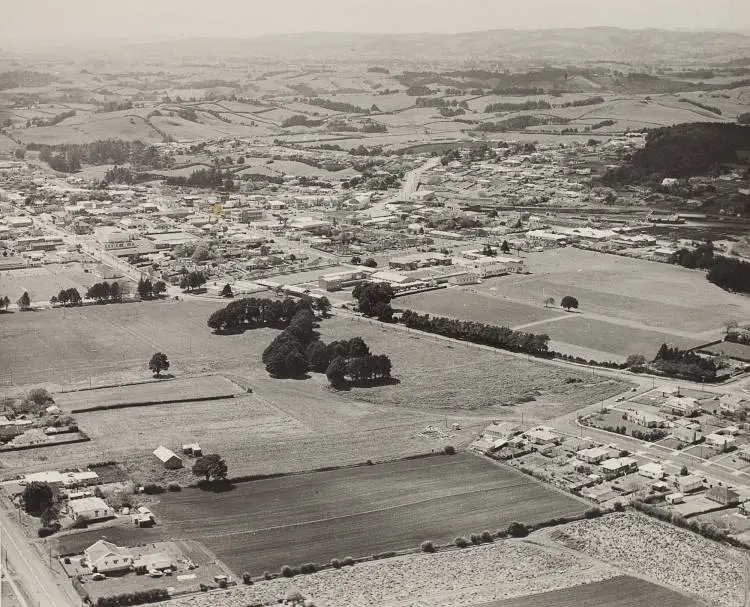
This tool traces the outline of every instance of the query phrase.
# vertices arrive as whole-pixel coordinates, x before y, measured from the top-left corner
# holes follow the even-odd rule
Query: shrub
[[[472,544],[477,545],[481,544],[481,538],[479,534],[473,533],[470,536],[470,540]]]
[[[470,544],[469,540],[462,536],[460,536],[455,538],[454,543],[456,547],[463,548],[468,547]]]
[[[456,453],[456,449],[451,445],[447,445],[444,449],[444,453],[447,455],[453,455]]]
[[[164,492],[165,490],[163,486],[155,483],[150,483],[145,485],[144,484],[143,492],[149,495],[160,494]]]
[[[527,528],[524,524],[517,522],[512,522],[508,527],[507,534],[512,537],[526,537],[529,532]]]
[[[249,572],[244,572],[242,575],[242,579],[244,584],[247,585],[252,585],[253,583],[251,575]]]
[[[267,571],[265,571],[264,574],[264,579],[267,580],[271,580],[275,578],[274,574],[271,573]]]
[[[335,558],[330,561],[330,565],[334,568],[337,569],[341,568],[342,564],[340,560],[336,558]]]
[[[281,568],[280,572],[283,577],[287,577],[287,578],[295,576],[294,575],[294,571],[291,566],[286,565]]]
[[[201,591],[205,592],[209,589],[208,588],[205,583],[201,583],[199,587]]]
[[[170,483],[166,489],[170,492],[180,492],[182,488],[179,484],[175,483]]]
[[[37,532],[38,536],[38,537],[42,538],[47,537],[55,533],[54,529],[50,527],[42,526],[43,527],[39,527]]]
[[[372,555],[372,560],[379,560],[389,558],[391,558],[397,555],[397,553],[392,551],[386,551],[388,552],[377,553]]]
[[[423,552],[430,553],[434,553],[436,549],[432,541],[425,541],[421,543],[420,548]]]
[[[601,516],[602,512],[601,511],[598,507],[593,507],[587,510],[586,510],[584,514],[585,518],[590,519],[596,518],[600,516]]]
[[[309,574],[316,573],[320,569],[320,565],[317,563],[306,563],[300,566],[300,572],[303,574]]]
[[[613,506],[613,507],[616,512],[620,512],[624,511],[624,507],[622,503],[620,501],[616,501]]]
[[[345,566],[353,566],[355,563],[354,558],[350,556],[346,556],[342,561],[342,565]]]
[[[484,542],[489,543],[494,541],[492,534],[488,531],[486,530],[481,533],[481,541]]]

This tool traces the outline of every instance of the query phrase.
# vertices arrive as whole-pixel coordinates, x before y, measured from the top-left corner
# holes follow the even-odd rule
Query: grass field
[[[202,541],[236,572],[249,571],[259,574],[265,570],[276,571],[286,564],[296,565],[308,562],[326,562],[332,558],[350,555],[356,557],[387,551],[416,547],[426,538],[443,543],[451,541],[456,535],[503,528],[513,521],[533,522],[582,512],[585,504],[549,489],[529,478],[470,455],[444,456],[329,472],[300,475],[239,484],[230,492],[216,494],[194,489],[175,494],[165,494],[153,510],[170,535]]]
[[[506,300],[499,295],[495,296],[493,291],[472,293],[466,290],[454,288],[397,298],[394,303],[397,308],[410,309],[435,316],[447,316],[491,324],[512,327],[559,317],[565,313],[557,309],[549,309],[539,305],[535,306]],[[497,292],[502,293],[501,287]]]
[[[83,297],[87,289],[93,284],[102,280],[98,275],[92,272],[84,272],[81,263],[70,263],[66,264],[49,264],[44,266],[0,272],[0,293],[9,297],[14,304],[24,291],[28,291],[32,301],[48,302],[52,295],[56,295],[62,289],[75,287]],[[116,281],[122,284],[123,280]],[[87,263],[88,268],[93,267]]]
[[[649,607],[656,604],[662,607],[699,607],[700,603],[671,590],[630,576],[618,576],[607,580],[519,598],[498,601],[477,605],[477,607]]]
[[[704,349],[715,354],[723,354],[730,357],[745,361],[750,361],[750,346],[742,344],[725,341]]]
[[[78,410],[98,406],[108,406],[148,402],[156,402],[164,400],[184,400],[193,399],[197,400],[210,397],[227,397],[244,392],[240,387],[220,376],[205,376],[201,377],[166,379],[161,381],[132,385],[122,388],[106,388],[54,394],[56,404],[66,411],[74,412]]]

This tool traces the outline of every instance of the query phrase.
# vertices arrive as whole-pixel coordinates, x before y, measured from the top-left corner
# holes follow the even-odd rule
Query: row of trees
[[[339,388],[345,386],[348,380],[355,382],[362,382],[390,378],[392,366],[390,358],[386,355],[369,355],[345,359],[339,356],[333,359],[326,370],[326,375],[332,387]]]
[[[427,314],[422,315],[410,310],[405,310],[401,316],[401,322],[407,327],[452,338],[515,352],[521,352],[536,356],[550,356],[548,348],[549,336],[545,334],[536,334],[513,330],[507,327],[502,327],[471,321],[466,321],[442,317],[431,317]]]
[[[7,312],[7,310],[10,304],[10,300],[8,296],[4,296],[0,295],[0,311]]]
[[[95,299],[99,302],[110,301],[117,302],[121,302],[123,294],[122,289],[117,282],[109,283],[106,281],[94,284],[88,289],[85,297],[88,299]]]
[[[207,321],[208,326],[219,334],[240,332],[246,329],[261,327],[286,328],[290,323],[297,312],[306,309],[310,310],[314,307],[310,300],[304,299],[297,302],[290,298],[279,300],[249,297],[232,301],[226,306],[214,312]],[[315,305],[324,317],[330,309],[330,303],[326,298],[322,298]]]
[[[692,352],[662,344],[653,362],[653,366],[666,375],[677,376],[696,381],[713,381],[716,377],[717,368],[713,359],[705,358]]]
[[[54,306],[59,304],[63,306],[72,305],[74,306],[82,304],[82,298],[79,292],[76,288],[71,287],[67,289],[61,289],[57,295],[50,298],[50,303]],[[89,297],[88,292],[86,297]]]
[[[691,269],[707,269],[707,279],[723,289],[741,293],[750,293],[750,263],[738,259],[715,255],[712,241],[708,241],[691,250],[683,248],[674,253],[669,262]]]
[[[154,283],[148,278],[141,277],[137,286],[137,293],[142,300],[158,297],[167,291],[167,286],[165,282],[160,280]]]

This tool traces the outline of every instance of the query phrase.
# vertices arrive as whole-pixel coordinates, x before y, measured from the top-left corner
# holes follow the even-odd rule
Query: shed
[[[162,553],[155,553],[153,554],[145,554],[140,556],[133,561],[133,568],[136,573],[145,573],[154,570],[166,570],[175,568],[173,560],[169,555]]]
[[[684,494],[677,492],[679,493],[668,494],[670,495],[665,496],[665,499],[668,504],[676,504],[684,502]]]
[[[177,469],[183,467],[183,461],[180,457],[166,447],[160,445],[153,453],[162,463],[165,468],[170,469]]]
[[[729,487],[722,485],[717,485],[710,488],[706,496],[708,499],[724,505],[734,505],[739,503],[739,494]]]

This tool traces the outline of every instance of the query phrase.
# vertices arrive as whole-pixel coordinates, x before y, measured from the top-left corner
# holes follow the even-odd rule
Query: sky
[[[750,31],[750,0],[384,0],[25,0],[0,0],[0,41],[31,40],[39,39],[70,42],[133,40],[198,37],[253,37],[257,35],[316,31],[335,32],[410,33],[434,32],[449,33],[496,29],[533,29],[614,26],[633,29],[646,28]]]

